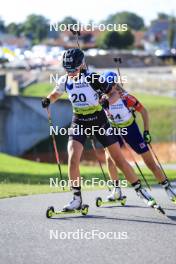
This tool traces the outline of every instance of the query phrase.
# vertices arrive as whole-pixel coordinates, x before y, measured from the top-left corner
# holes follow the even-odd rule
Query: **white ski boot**
[[[142,187],[140,180],[137,180],[139,181],[131,185],[134,187],[137,194],[145,203],[149,207],[153,208],[154,209],[160,213],[164,215],[165,215],[165,211],[163,209],[156,201],[147,191],[146,189]]]
[[[174,203],[176,203],[176,190],[173,188],[168,180],[165,180],[162,184],[162,185],[164,188],[166,192],[166,193],[171,201]]]
[[[76,195],[74,194],[73,198],[65,207],[64,205],[63,211],[69,211],[80,210],[82,206],[82,200],[81,195]]]
[[[154,198],[149,194],[145,188],[143,188],[140,181],[137,182],[137,183],[132,186],[134,187],[137,194],[145,203],[146,205],[147,203],[147,206],[151,207],[155,207],[153,206],[156,205],[156,202]]]
[[[107,200],[110,201],[114,201],[123,199],[123,197],[122,192],[120,187],[114,187],[112,192],[108,197],[107,195]]]

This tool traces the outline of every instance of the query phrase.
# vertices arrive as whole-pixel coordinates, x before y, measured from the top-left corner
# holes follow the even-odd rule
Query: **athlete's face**
[[[123,90],[121,86],[117,84],[116,84],[112,86],[112,88],[116,93],[117,94],[120,96]]]
[[[79,75],[82,68],[82,65],[80,65],[77,69],[76,68],[74,72],[67,72],[69,77],[75,77]]]

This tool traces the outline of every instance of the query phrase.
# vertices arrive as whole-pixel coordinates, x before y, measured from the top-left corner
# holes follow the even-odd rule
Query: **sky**
[[[57,22],[61,20],[66,16],[71,16],[75,18],[84,23],[88,22],[90,20],[97,22],[97,23],[104,19],[110,14],[122,11],[127,11],[134,12],[139,15],[143,17],[146,24],[148,25],[151,20],[155,19],[158,12],[163,12],[176,15],[176,0],[86,0],[32,0],[0,0],[0,17],[4,20],[6,24],[12,22],[23,22],[27,15],[34,13],[43,15],[50,19],[53,22]]]

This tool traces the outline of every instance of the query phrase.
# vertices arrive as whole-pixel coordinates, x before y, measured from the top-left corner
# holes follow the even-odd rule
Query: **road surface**
[[[70,197],[71,193],[66,193],[38,195],[5,199],[0,199],[0,263],[5,264],[52,264],[61,263],[65,264],[84,263],[132,264],[156,264],[176,264],[176,206],[169,201],[164,191],[159,188],[154,188],[152,193],[165,209],[167,217],[159,214],[152,209],[146,207],[140,199],[136,195],[133,189],[125,189],[124,191],[128,198],[126,208],[119,205],[99,208],[95,207],[95,198],[98,196],[106,197],[109,191],[94,191],[84,192],[83,196],[83,200],[90,205],[89,215],[85,217],[80,215],[69,215],[48,220],[45,216],[46,209],[50,204],[57,208],[61,208],[67,202]],[[84,234],[93,234],[97,234],[92,239]],[[114,239],[107,237],[108,232],[114,235]],[[77,239],[79,234],[83,234],[81,236]]]

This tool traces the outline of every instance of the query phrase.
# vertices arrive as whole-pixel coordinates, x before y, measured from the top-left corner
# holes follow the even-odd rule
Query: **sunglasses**
[[[69,73],[73,73],[79,70],[79,68],[71,69],[66,69],[65,67],[65,70]]]

